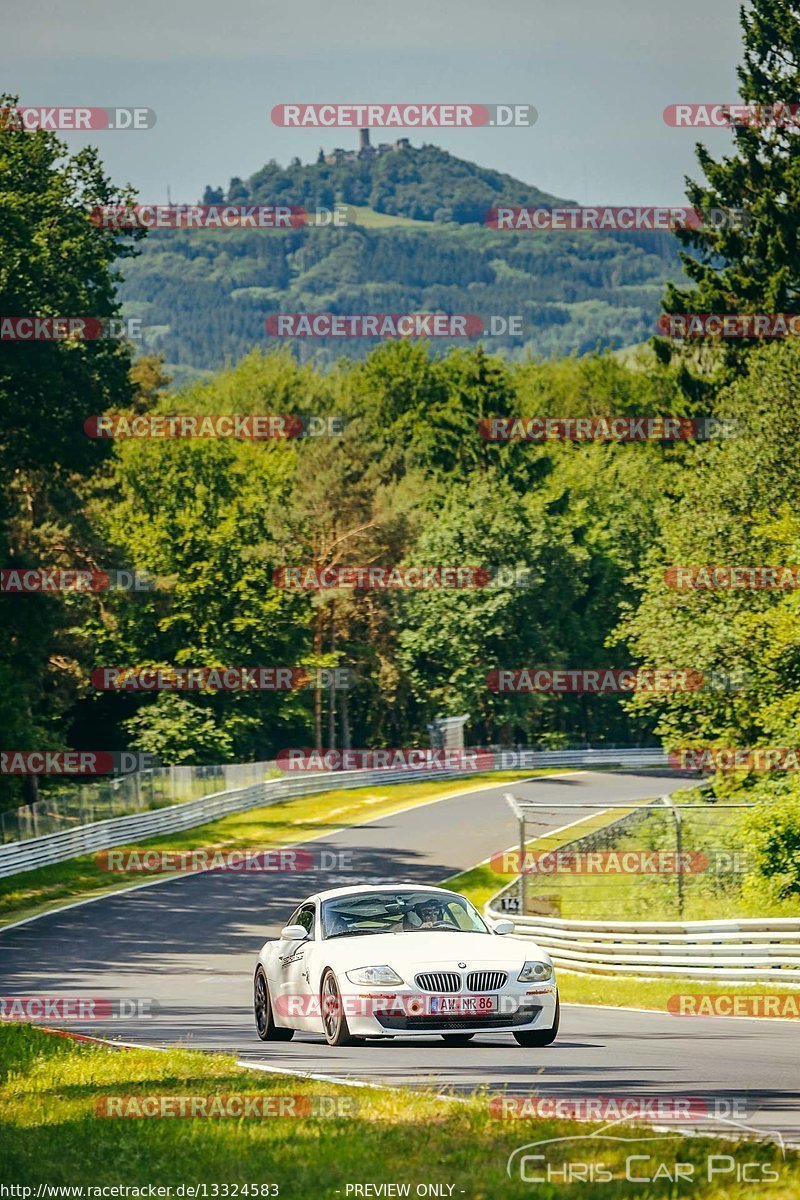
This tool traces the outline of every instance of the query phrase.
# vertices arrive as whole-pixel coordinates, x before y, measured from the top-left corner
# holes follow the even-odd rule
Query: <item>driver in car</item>
[[[430,929],[442,922],[444,917],[443,906],[433,898],[429,898],[411,908],[405,915],[403,924],[406,931],[412,931],[420,929]]]

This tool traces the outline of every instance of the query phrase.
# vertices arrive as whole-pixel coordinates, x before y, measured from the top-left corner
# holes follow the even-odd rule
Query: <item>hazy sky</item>
[[[740,42],[737,0],[435,0],[232,0],[145,0],[119,5],[103,0],[1,0],[0,87],[18,93],[24,105],[141,106],[156,110],[158,124],[150,131],[63,134],[71,148],[94,141],[115,183],[132,182],[143,202],[164,201],[168,184],[174,200],[197,201],[205,184],[226,184],[232,175],[247,177],[267,160],[314,159],[320,146],[356,146],[356,130],[289,130],[272,126],[269,111],[280,102],[446,102],[533,103],[540,116],[533,128],[381,132],[382,141],[408,135],[414,145],[429,140],[459,155],[582,203],[681,204],[685,174],[696,174],[692,148],[700,137],[719,156],[732,144],[730,132],[673,129],[663,124],[662,111],[669,103],[735,101]]]

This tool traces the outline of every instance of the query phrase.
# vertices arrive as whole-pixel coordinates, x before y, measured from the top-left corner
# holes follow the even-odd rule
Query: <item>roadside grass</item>
[[[761,1200],[766,1185],[773,1200],[788,1200],[800,1192],[800,1155],[789,1150],[784,1160],[776,1144],[685,1137],[664,1133],[654,1145],[652,1129],[625,1124],[623,1142],[586,1140],[597,1123],[494,1116],[488,1090],[456,1102],[428,1091],[357,1089],[302,1078],[241,1069],[232,1056],[175,1050],[115,1049],[60,1037],[30,1026],[2,1024],[0,1028],[0,1183],[17,1185],[162,1186],[206,1185],[206,1196],[234,1196],[231,1184],[254,1189],[238,1195],[268,1195],[261,1185],[276,1184],[285,1199],[345,1196],[347,1184],[408,1184],[412,1196],[418,1184],[446,1184],[471,1200],[541,1197],[569,1200],[589,1194],[585,1180],[533,1186],[505,1169],[509,1154],[527,1143],[567,1137],[580,1139],[567,1146],[537,1147],[532,1153],[550,1152],[555,1167],[568,1158],[602,1166],[615,1177],[601,1186],[604,1197],[673,1197],[678,1191],[659,1164],[664,1163],[670,1175],[678,1162],[692,1172],[691,1195],[701,1198]],[[266,1097],[276,1106],[282,1097],[330,1097],[347,1106],[351,1115],[327,1117],[120,1118],[97,1115],[96,1106],[121,1095],[136,1103],[153,1095],[219,1097],[235,1094]],[[645,1188],[625,1177],[625,1159],[634,1154],[646,1156],[636,1161],[634,1175],[661,1176]],[[708,1182],[710,1155],[727,1155],[725,1173]],[[758,1183],[734,1184],[736,1167],[746,1161]],[[775,1183],[760,1182],[772,1171]]]
[[[642,1008],[669,1012],[669,1002],[674,996],[724,995],[770,997],[791,996],[794,1001],[777,1013],[763,1012],[758,1019],[772,1019],[776,1015],[800,1019],[800,989],[779,982],[738,984],[723,980],[659,979],[640,979],[617,976],[604,977],[577,973],[558,968],[557,975],[560,996],[564,1003]],[[676,1016],[675,1021],[691,1020],[691,1016]]]
[[[344,828],[359,821],[389,815],[398,810],[479,787],[496,785],[541,775],[564,773],[553,770],[532,771],[528,770],[478,774],[445,782],[434,780],[328,791],[247,810],[188,830],[131,843],[127,848],[185,851],[195,849],[248,850],[278,848]],[[117,877],[99,868],[94,856],[88,855],[0,879],[0,926],[56,908],[65,901],[71,902],[124,890],[157,877],[143,871]]]

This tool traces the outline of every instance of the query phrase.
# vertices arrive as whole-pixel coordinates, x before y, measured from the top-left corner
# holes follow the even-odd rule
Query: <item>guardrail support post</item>
[[[684,912],[684,890],[682,860],[683,839],[682,834],[682,819],[681,815],[669,796],[665,794],[662,798],[664,803],[671,811],[675,821],[676,849],[677,899],[679,920],[683,918]]]
[[[525,817],[521,812],[519,820],[519,852],[520,856],[519,865],[520,872],[519,879],[519,898],[520,914],[524,916],[526,913],[526,895],[525,872],[526,824]]]

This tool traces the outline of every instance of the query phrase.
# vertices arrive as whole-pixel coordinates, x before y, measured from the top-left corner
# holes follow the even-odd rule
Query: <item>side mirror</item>
[[[308,935],[308,931],[301,925],[288,925],[281,930],[280,936],[282,940],[293,941],[301,941],[306,939]]]
[[[514,922],[506,919],[494,921],[493,929],[495,933],[502,936],[514,933]]]

